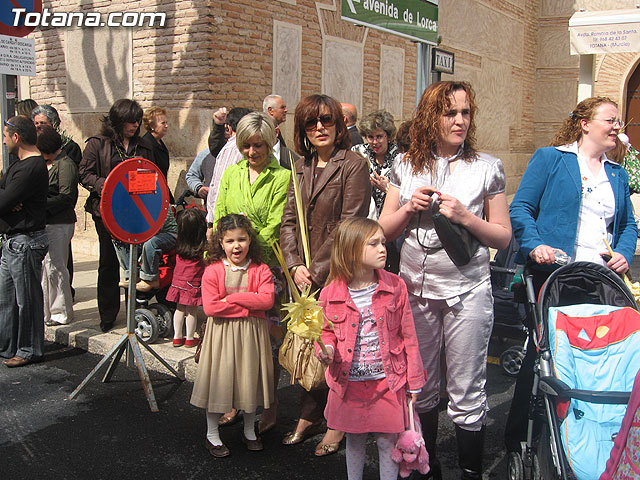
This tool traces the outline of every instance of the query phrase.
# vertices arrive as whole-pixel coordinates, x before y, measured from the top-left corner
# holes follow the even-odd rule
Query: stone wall
[[[443,75],[443,79],[457,79],[470,81],[476,90],[478,107],[477,124],[477,140],[479,149],[502,158],[507,176],[507,195],[515,193],[521,175],[536,145],[533,126],[536,98],[536,81],[535,70],[538,51],[537,45],[539,0],[531,0],[478,2],[471,0],[441,0],[439,4],[440,30],[442,37],[442,48],[455,53],[456,75]]]

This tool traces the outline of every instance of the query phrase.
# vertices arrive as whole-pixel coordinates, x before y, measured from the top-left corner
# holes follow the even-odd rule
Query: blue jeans
[[[162,254],[170,251],[175,247],[177,234],[162,232],[157,234],[143,244],[140,259],[140,279],[149,282],[151,282],[158,278],[159,272],[159,261]],[[130,245],[118,242],[114,242],[114,244],[120,265],[124,272],[125,279],[129,279],[129,255]]]
[[[2,248],[2,255],[0,261],[0,356],[7,358],[18,356],[28,359],[41,358],[44,353],[44,320],[43,295],[41,283],[43,261],[48,249],[48,241],[45,229],[31,234],[18,234],[5,239]]]

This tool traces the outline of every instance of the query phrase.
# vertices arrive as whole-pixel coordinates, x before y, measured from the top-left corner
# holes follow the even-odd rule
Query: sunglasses
[[[312,131],[317,130],[317,125],[319,121],[322,125],[322,126],[326,128],[331,127],[335,125],[335,121],[329,113],[313,119],[306,121],[304,125],[306,131]]]

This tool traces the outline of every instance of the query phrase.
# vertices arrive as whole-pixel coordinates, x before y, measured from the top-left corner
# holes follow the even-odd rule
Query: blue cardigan
[[[515,262],[524,263],[533,249],[542,244],[561,249],[571,256],[576,239],[582,187],[581,176],[576,154],[572,151],[575,147],[547,147],[538,149],[533,156],[522,178],[520,185],[510,206],[510,216],[514,234],[521,248]],[[613,191],[615,200],[615,214],[613,226],[613,250],[622,254],[630,266],[634,256],[638,234],[630,198],[627,173],[620,165],[605,161],[604,167]],[[603,245],[603,252],[607,248]]]

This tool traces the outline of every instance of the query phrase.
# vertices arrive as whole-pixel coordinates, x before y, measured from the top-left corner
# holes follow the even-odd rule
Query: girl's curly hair
[[[226,258],[224,250],[222,247],[222,242],[225,232],[239,228],[244,229],[250,237],[249,251],[247,257],[257,264],[263,263],[260,246],[259,246],[256,233],[252,226],[250,221],[246,216],[237,214],[228,214],[218,220],[214,234],[212,238],[208,243],[204,261],[207,265]]]

